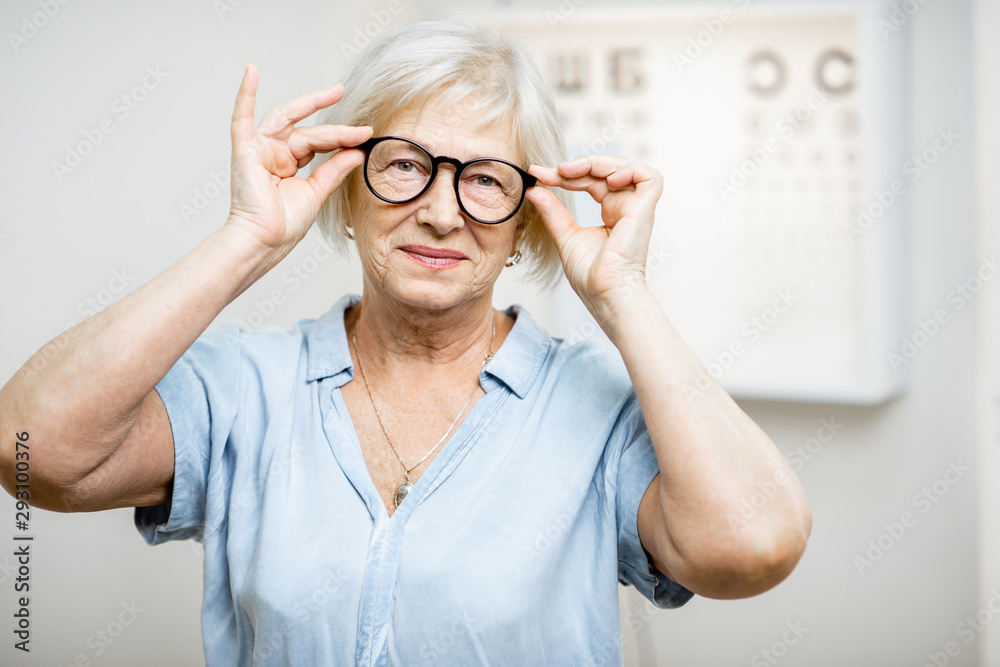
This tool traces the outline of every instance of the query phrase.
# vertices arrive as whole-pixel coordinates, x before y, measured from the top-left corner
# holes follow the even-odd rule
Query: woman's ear
[[[510,255],[513,255],[514,251],[518,249],[518,245],[520,241],[523,232],[527,225],[526,216],[519,221],[517,225],[512,243]]]

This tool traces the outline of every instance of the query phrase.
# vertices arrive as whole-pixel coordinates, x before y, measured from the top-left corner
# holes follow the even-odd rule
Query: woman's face
[[[354,232],[365,277],[365,285],[412,307],[431,309],[443,309],[491,295],[493,285],[515,247],[524,213],[524,205],[514,217],[500,224],[488,225],[471,220],[460,211],[454,187],[454,166],[442,163],[430,188],[414,201],[404,204],[390,204],[382,201],[368,190],[359,169],[354,178],[353,209]],[[446,106],[430,103],[420,111],[403,111],[379,134],[403,137],[419,143],[434,155],[454,157],[463,162],[479,157],[498,157],[522,166],[508,126],[496,126],[477,131],[475,114],[466,106]],[[435,262],[420,253],[421,247],[452,251],[461,255],[458,259]]]

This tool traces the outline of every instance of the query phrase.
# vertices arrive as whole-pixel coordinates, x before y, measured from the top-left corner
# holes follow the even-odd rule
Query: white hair
[[[318,113],[316,124],[372,126],[377,137],[402,110],[422,107],[432,100],[446,104],[467,103],[480,114],[479,129],[498,123],[508,123],[523,167],[533,164],[556,166],[567,157],[552,93],[525,47],[486,25],[445,21],[422,21],[411,23],[377,38],[356,57],[343,81],[346,93],[340,102]],[[523,231],[518,245],[528,265],[528,276],[549,287],[559,276],[560,261],[554,244],[534,206],[526,199],[519,214]],[[346,229],[352,214],[352,189],[347,180],[323,204],[315,222],[328,239],[342,249],[346,250]],[[556,188],[554,193],[572,214],[572,193]],[[315,159],[310,168],[314,168],[329,156]]]

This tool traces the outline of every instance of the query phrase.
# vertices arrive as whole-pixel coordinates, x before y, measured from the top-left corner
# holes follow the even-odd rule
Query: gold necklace
[[[413,487],[410,481],[410,472],[424,462],[446,439],[468,406],[476,390],[481,385],[477,382],[462,408],[438,443],[414,466],[407,468],[395,447],[382,420],[364,371],[360,353],[356,340],[356,324],[355,329],[352,333],[352,340],[365,386],[378,421],[389,444],[404,470],[404,482],[397,487],[394,498],[394,505],[396,509]],[[490,345],[482,363],[483,369],[494,356],[492,349],[495,338],[495,315],[492,324],[492,331]]]

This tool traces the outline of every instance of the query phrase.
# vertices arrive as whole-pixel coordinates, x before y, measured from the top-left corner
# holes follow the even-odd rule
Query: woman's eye
[[[404,172],[409,172],[413,170],[414,166],[412,162],[406,161],[398,161],[396,164],[396,168]]]
[[[477,176],[477,184],[484,187],[488,187],[492,186],[496,184],[496,180],[491,177],[487,176]]]

